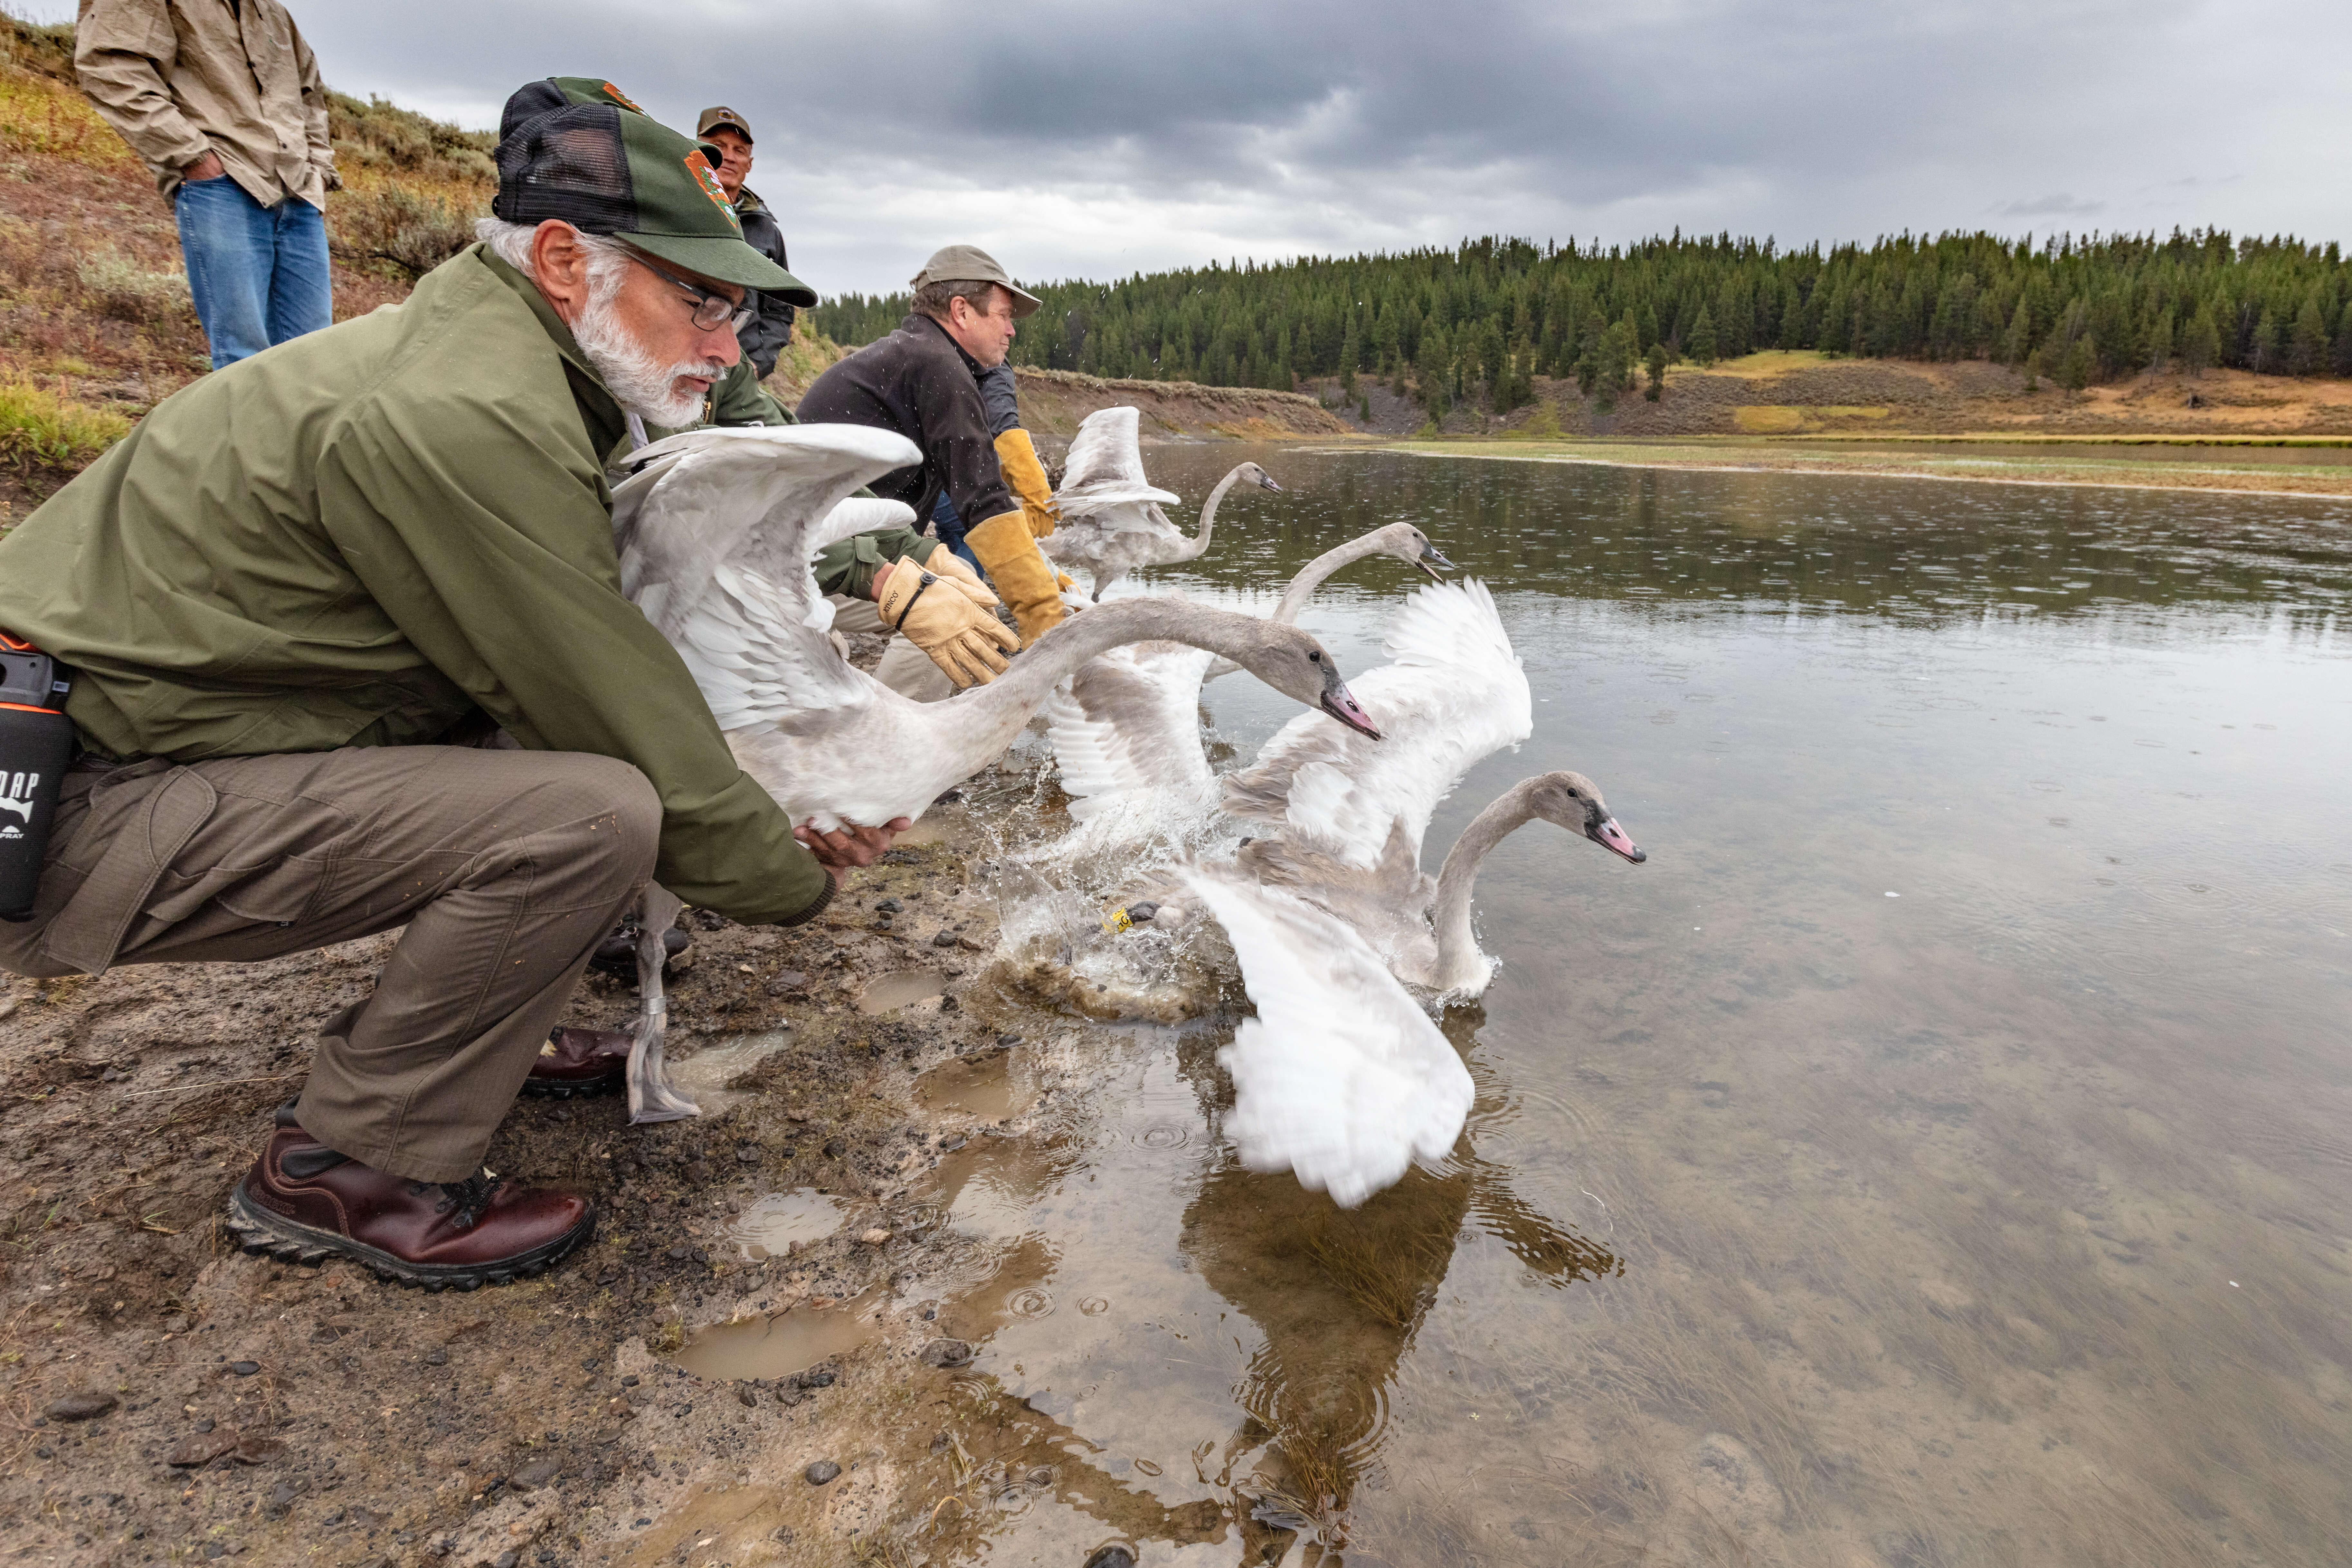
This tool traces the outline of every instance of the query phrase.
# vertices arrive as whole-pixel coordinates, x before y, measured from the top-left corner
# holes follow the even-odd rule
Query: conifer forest
[[[1783,250],[1770,241],[1681,236],[1605,248],[1486,237],[1445,249],[1189,268],[1102,283],[1074,281],[1031,286],[1045,303],[1013,344],[1014,363],[1094,374],[1289,390],[1307,381],[1377,376],[1440,413],[1468,399],[1503,412],[1534,399],[1533,377],[1575,378],[1584,395],[1612,399],[1631,388],[1643,362],[1709,363],[1771,348],[1913,360],[1993,359],[2073,388],[2175,364],[2191,373],[2214,365],[2279,374],[2352,374],[2352,273],[2336,245],[2177,229],[2168,238],[2128,235],[2008,239],[1982,232]],[[830,298],[814,310],[816,329],[843,344],[863,344],[896,328],[908,303],[902,294]]]

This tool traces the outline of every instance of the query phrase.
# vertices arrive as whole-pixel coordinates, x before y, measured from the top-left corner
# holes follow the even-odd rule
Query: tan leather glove
[[[925,567],[983,607],[993,608],[1003,602],[973,568],[943,545],[935,552]]]
[[[1007,668],[1009,655],[1020,647],[1019,639],[988,610],[951,584],[953,580],[930,572],[909,557],[895,561],[877,600],[877,611],[883,622],[908,637],[960,687],[988,682]]]
[[[1021,503],[1033,537],[1051,536],[1060,518],[1041,463],[1035,453],[1029,433],[1017,426],[996,437],[994,445],[1003,475]]]
[[[1002,598],[1010,606],[1020,626],[1019,646],[1025,648],[1063,619],[1066,613],[1055,584],[1055,574],[1040,553],[1024,512],[1005,511],[966,529],[965,542],[982,562]]]

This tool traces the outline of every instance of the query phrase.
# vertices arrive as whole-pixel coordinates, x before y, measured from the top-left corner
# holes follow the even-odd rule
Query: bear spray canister
[[[47,836],[66,771],[76,751],[74,725],[61,710],[68,685],[53,659],[22,640],[0,631],[0,920],[21,921],[31,916],[42,870]]]

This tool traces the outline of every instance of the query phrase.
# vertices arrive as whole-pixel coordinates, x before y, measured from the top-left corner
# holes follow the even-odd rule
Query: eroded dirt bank
[[[1192,383],[1097,378],[1075,373],[1019,367],[1017,373],[1023,415],[1026,426],[1037,434],[1067,437],[1087,415],[1108,406],[1135,405],[1141,414],[1141,433],[1145,440],[1224,438],[1261,440],[1294,437],[1325,437],[1351,434],[1358,429],[1305,394],[1213,386]]]
[[[1067,1433],[965,1372],[962,1342],[1009,1310],[1019,1279],[940,1227],[940,1184],[1020,1128],[1024,1106],[993,1090],[1013,1054],[1036,1104],[1062,1095],[1052,1019],[998,996],[981,970],[996,937],[968,807],[945,806],[808,929],[747,929],[694,912],[695,963],[671,988],[678,1076],[705,1104],[702,1120],[632,1129],[620,1099],[518,1101],[488,1156],[499,1173],[589,1192],[602,1211],[595,1241],[538,1280],[474,1293],[433,1295],[383,1284],[353,1265],[293,1268],[234,1251],[218,1218],[266,1132],[269,1109],[299,1086],[316,1023],[369,986],[390,936],[256,966],[155,966],[47,983],[9,976],[0,996],[0,1058],[8,1085],[0,1358],[8,1442],[0,1523],[14,1561],[90,1565],[215,1560],[374,1564],[901,1561],[876,1535],[929,1508],[948,1527],[1006,1492],[1087,1486],[1062,1472]],[[568,1021],[617,1026],[634,1011],[633,984],[591,974]],[[1150,1508],[1151,1531],[1222,1536],[1223,1515],[1173,1522],[1147,1495],[1087,1503],[1113,1539],[1123,1507]],[[733,1321],[687,1356],[711,1375],[679,1372],[671,1358],[697,1330]],[[778,1203],[822,1212],[824,1224],[765,1227]],[[1005,775],[985,816],[1027,798],[1028,781]]]

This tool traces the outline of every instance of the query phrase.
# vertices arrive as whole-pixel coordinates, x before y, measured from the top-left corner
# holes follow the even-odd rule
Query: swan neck
[[[1360,537],[1317,556],[1293,576],[1271,618],[1278,624],[1294,625],[1314,593],[1334,574],[1355,562],[1377,552],[1381,547],[1365,537]]]
[[[1513,787],[1485,808],[1462,833],[1449,851],[1441,870],[1432,912],[1438,951],[1438,970],[1442,976],[1456,976],[1480,961],[1471,921],[1472,896],[1480,864],[1501,840],[1537,816],[1528,803],[1533,780]]]
[[[1197,558],[1210,547],[1216,511],[1224,496],[1239,479],[1240,469],[1236,468],[1219,481],[1203,502],[1196,532],[1190,543],[1188,559]]]
[[[1013,660],[1005,675],[957,699],[957,706],[970,704],[982,711],[1016,710],[1024,716],[1043,704],[1065,678],[1096,657],[1129,643],[1158,639],[1176,641],[1238,659],[1251,646],[1247,634],[1263,625],[1255,618],[1210,608],[1172,597],[1140,596],[1102,604],[1070,616]]]

